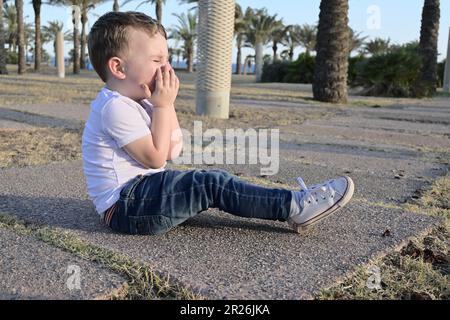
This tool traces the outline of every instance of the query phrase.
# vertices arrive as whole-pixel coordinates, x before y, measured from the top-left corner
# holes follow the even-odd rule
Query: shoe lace
[[[314,201],[319,202],[317,197],[319,193],[323,200],[327,198],[323,195],[329,191],[330,197],[334,198],[336,192],[334,188],[333,188],[331,184],[332,180],[330,180],[322,184],[315,185],[308,188],[302,178],[298,176],[297,180],[302,190],[300,190],[302,197],[301,203],[304,208],[306,203],[310,203]]]

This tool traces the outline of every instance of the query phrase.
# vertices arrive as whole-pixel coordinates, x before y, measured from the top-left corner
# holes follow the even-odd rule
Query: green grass
[[[450,93],[448,92],[439,91],[433,96],[438,97],[450,97]]]

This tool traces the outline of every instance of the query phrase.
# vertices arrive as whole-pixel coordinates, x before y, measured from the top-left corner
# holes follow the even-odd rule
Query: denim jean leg
[[[268,188],[248,183],[224,170],[217,169],[207,170],[199,169],[184,171],[170,169],[147,176],[138,176],[130,181],[121,192],[118,209],[111,222],[112,229],[121,232],[135,234],[162,234],[197,214],[210,208],[216,208],[234,215],[243,217],[285,221],[289,217],[292,195],[291,191],[286,189]]]
[[[116,210],[113,216],[110,223],[110,227],[115,231],[123,233],[132,233],[130,230],[130,224],[128,216],[128,206],[130,202],[130,198],[134,191],[135,187],[146,177],[140,174],[139,174],[125,184],[120,193],[120,197],[118,201],[118,205]]]
[[[219,169],[205,170],[200,170],[196,170],[182,171],[174,172],[172,177],[168,179],[167,183],[163,185],[163,192],[161,200],[161,206],[166,209],[166,214],[170,216],[174,226],[199,213],[210,208],[217,208],[228,213],[242,217],[272,220],[286,221],[289,216],[292,196],[291,191],[286,189],[268,188],[248,183],[224,170]]]

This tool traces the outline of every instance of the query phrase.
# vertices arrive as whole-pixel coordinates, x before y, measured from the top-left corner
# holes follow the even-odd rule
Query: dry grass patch
[[[0,75],[0,81],[2,88],[0,106],[7,106],[17,104],[39,104],[68,103],[89,105],[103,85],[101,81],[91,75],[69,76],[63,79],[59,79],[55,76],[35,74],[28,74],[21,76],[13,75]],[[181,126],[189,130],[193,127],[193,120],[203,121],[203,128],[247,128],[251,127],[256,128],[260,127],[271,128],[293,124],[300,124],[307,119],[316,119],[328,114],[333,114],[337,111],[332,109],[317,111],[293,110],[293,108],[253,108],[237,105],[230,105],[230,118],[226,120],[214,119],[195,115],[195,102],[190,99],[184,99],[182,95],[195,96],[195,85],[188,83],[180,85],[180,96],[177,100],[176,106]],[[303,99],[307,98],[307,93],[288,90],[276,90],[268,88],[238,88],[232,88],[232,96],[241,96],[247,99],[262,100],[278,100]]]
[[[176,106],[180,126],[192,132],[194,121],[202,121],[202,126],[203,130],[210,128],[217,128],[223,130],[230,128],[240,128],[244,129],[252,128],[256,129],[261,128],[280,128],[291,125],[301,125],[306,119],[318,119],[332,116],[336,111],[334,110],[319,110],[315,111],[295,110],[291,108],[282,108],[284,107],[270,108],[266,107],[262,108],[252,108],[236,105],[230,105],[229,119],[216,119],[204,116],[195,115],[195,106],[193,102],[181,99],[178,99]]]
[[[231,96],[234,98],[253,99],[257,100],[274,101],[300,101],[304,102],[306,100],[312,104],[322,104],[313,100],[312,99],[312,92],[297,90],[285,90],[269,88],[240,87],[231,87]]]
[[[39,165],[57,161],[76,160],[81,159],[81,132],[76,130],[63,129],[57,128],[38,128],[34,129],[0,129],[0,168],[9,167],[22,167],[32,165]]]
[[[367,266],[358,267],[353,274],[340,283],[330,288],[323,290],[317,295],[316,299],[421,299],[446,300],[450,299],[450,175],[438,179],[427,189],[422,191],[422,195],[417,199],[412,199],[409,203],[402,205],[405,210],[437,216],[444,218],[444,222],[424,237],[413,239],[404,247],[400,251],[391,253],[384,258],[378,259]],[[381,288],[369,289],[367,282],[370,276],[369,267],[379,267],[381,278]]]
[[[89,104],[95,97],[98,91],[103,85],[101,81],[95,79],[83,77],[68,77],[60,80],[56,77],[34,74],[21,76],[13,75],[4,75],[0,76],[0,82],[2,87],[0,105],[5,106],[17,104],[60,103]]]

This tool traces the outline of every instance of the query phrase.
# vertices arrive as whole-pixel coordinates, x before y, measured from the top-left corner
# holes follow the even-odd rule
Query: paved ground
[[[68,253],[53,247],[31,237],[20,235],[10,230],[0,229],[0,240],[2,244],[0,248],[0,267],[1,271],[0,278],[0,299],[95,299],[109,294],[113,289],[120,288],[126,280],[122,277],[107,270],[98,265],[76,257]]]
[[[428,217],[386,208],[369,203],[353,202],[347,208],[326,221],[306,236],[300,236],[292,232],[284,223],[242,219],[211,209],[165,235],[156,237],[127,236],[111,233],[100,224],[90,203],[83,194],[81,162],[68,162],[64,164],[54,164],[32,168],[3,170],[2,175],[3,185],[0,190],[1,211],[35,222],[68,229],[92,243],[127,255],[154,266],[211,298],[284,298],[293,299],[306,297],[323,286],[331,284],[335,279],[351,269],[355,264],[362,263],[398,245],[408,237],[423,231],[437,220]],[[381,237],[386,229],[391,230],[393,237]]]
[[[86,194],[81,161],[64,162],[25,168],[11,168],[0,170],[0,212],[13,215],[38,224],[65,229],[94,245],[112,250],[155,267],[159,271],[179,281],[187,287],[210,298],[235,298],[292,299],[307,298],[322,288],[330,285],[354,268],[403,244],[408,238],[425,232],[439,221],[435,218],[403,211],[399,206],[432,181],[448,171],[448,152],[450,145],[450,99],[438,98],[409,104],[401,103],[387,108],[345,107],[332,119],[309,120],[300,125],[285,127],[281,132],[279,173],[273,176],[260,176],[260,165],[198,165],[193,167],[222,168],[240,176],[286,184],[291,188],[296,188],[295,177],[302,176],[308,185],[343,174],[349,175],[354,179],[356,187],[354,200],[345,208],[303,236],[293,233],[284,223],[241,219],[215,209],[208,210],[165,235],[154,237],[130,236],[113,234],[100,223]],[[70,105],[20,106],[0,108],[0,119],[21,121],[36,126],[51,126],[78,127],[87,117],[88,107]],[[7,264],[10,269],[30,266],[40,254],[47,256],[60,256],[61,252],[50,254],[44,252],[53,248],[33,249],[36,244],[32,241],[23,248],[34,253],[29,255],[14,254],[14,249],[4,251],[19,260]],[[62,255],[54,266],[42,259],[46,268],[42,281],[49,281],[56,274],[50,270],[62,270],[68,258]],[[12,283],[28,283],[22,280],[6,281],[9,273],[1,272],[0,295],[13,298]],[[23,241],[16,236],[0,229],[0,234],[13,249]],[[91,277],[105,272],[98,267],[86,263],[85,269]],[[283,101],[282,106],[307,109],[312,107]],[[41,295],[68,297],[63,293],[50,290]],[[238,104],[256,108],[259,103],[240,100]],[[99,282],[99,292],[112,285]],[[82,297],[91,297],[97,294],[86,291]],[[387,229],[391,231],[391,236],[381,236]],[[23,110],[36,115],[23,115]],[[31,289],[29,296],[38,295]]]

